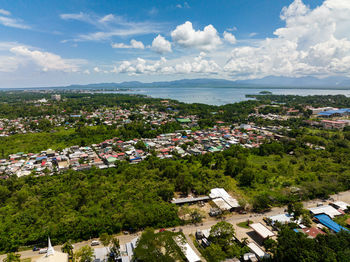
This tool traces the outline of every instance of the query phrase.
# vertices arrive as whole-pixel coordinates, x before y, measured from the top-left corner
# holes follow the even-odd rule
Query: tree
[[[93,261],[94,251],[91,247],[86,245],[86,246],[81,247],[76,253],[75,255],[75,259],[79,262],[91,262]]]
[[[102,233],[99,237],[100,240],[103,246],[106,248],[108,254],[108,247],[110,244],[113,237],[110,235],[106,233]]]
[[[104,247],[108,247],[111,242],[112,238],[112,236],[106,233],[102,233],[99,237],[100,241]]]
[[[134,251],[134,256],[137,261],[150,262],[156,261],[165,262],[182,261],[181,256],[178,247],[174,241],[175,234],[172,232],[166,231],[158,233],[154,233],[154,229],[148,228],[142,234],[140,238]]]
[[[231,245],[232,240],[234,236],[234,230],[233,225],[227,222],[223,221],[222,221],[211,227],[209,239],[212,242],[217,244],[221,247],[223,248],[223,247]]]
[[[225,253],[218,244],[214,244],[214,243],[212,244],[204,250],[204,255],[207,260],[207,261],[214,262],[219,262],[224,261],[225,257],[226,259],[226,255]]]
[[[112,237],[111,244],[112,244],[110,248],[110,251],[108,260],[116,261],[117,259],[120,255],[120,246],[119,239],[115,237],[113,239]]]
[[[299,217],[303,214],[304,210],[303,204],[300,202],[292,202],[288,204],[288,214],[293,215],[294,220],[298,220]]]
[[[278,243],[274,240],[270,238],[268,238],[264,240],[263,245],[265,247],[266,251],[270,252],[273,251],[277,244]]]
[[[6,258],[3,259],[3,262],[20,262],[20,259],[21,255],[19,254],[12,253],[8,253],[6,257]]]
[[[72,245],[70,240],[66,242],[65,242],[61,248],[61,251],[68,254],[69,257],[72,257],[73,255],[73,245]]]
[[[191,218],[191,222],[194,223],[199,223],[201,222],[203,217],[199,210],[197,209],[193,209],[195,210],[192,210],[190,214]]]

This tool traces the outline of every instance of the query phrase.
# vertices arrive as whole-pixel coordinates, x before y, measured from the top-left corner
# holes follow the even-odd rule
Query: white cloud
[[[230,32],[237,31],[238,30],[237,27],[233,26],[233,27],[225,29]]]
[[[130,45],[129,45],[122,43],[114,43],[112,44],[112,48],[118,48],[131,49],[129,48],[138,49],[143,49],[145,48],[143,43],[140,41],[138,41],[134,39],[133,38],[130,42]]]
[[[163,54],[163,53],[172,52],[171,43],[162,36],[160,35],[158,35],[152,42],[152,48],[155,52]]]
[[[120,16],[116,16],[112,14],[108,14],[103,16],[92,15],[81,12],[80,13],[62,14],[60,16],[61,19],[69,21],[70,20],[74,20],[87,23],[93,25],[93,27],[98,29],[98,31],[80,33],[77,36],[70,40],[64,40],[65,42],[72,41],[102,41],[107,40],[113,37],[123,37],[139,35],[143,35],[153,33],[158,33],[162,25],[161,23],[143,22],[134,22],[128,21],[124,18]]]
[[[187,8],[187,9],[191,7],[189,6],[188,2],[184,2],[184,4],[183,5],[179,4],[176,5],[176,8],[182,9],[183,8]]]
[[[262,77],[270,75],[297,76],[311,75],[323,77],[323,76],[340,75],[350,76],[350,5],[350,1],[346,0],[326,0],[318,7],[311,9],[304,4],[301,0],[295,0],[292,4],[282,9],[280,17],[286,23],[285,27],[279,28],[274,32],[275,38],[268,38],[259,42],[256,46],[243,46],[232,49],[231,57],[225,65],[224,70],[233,76],[243,76],[251,78],[256,77]]]
[[[221,39],[218,35],[217,30],[211,25],[206,26],[203,31],[200,30],[196,31],[194,30],[191,22],[188,21],[183,24],[177,26],[175,30],[170,33],[174,42],[180,45],[185,47],[189,47],[198,48],[198,49],[208,51],[216,49],[221,43]]]
[[[23,29],[30,29],[31,27],[23,23],[22,22],[21,20],[9,17],[1,16],[0,17],[0,24],[2,24],[4,26],[16,28]]]
[[[94,72],[98,73],[102,71],[98,68],[100,67],[94,67],[93,71],[94,69]]]
[[[131,61],[124,61],[119,64],[119,66],[114,66],[111,72],[118,73],[125,73],[129,75],[139,75],[143,74],[150,75],[175,74],[216,74],[220,71],[220,67],[211,59],[205,59],[206,55],[203,51],[198,56],[190,59],[190,58],[180,61],[178,59],[169,61],[163,57],[159,60],[146,60],[141,58]]]
[[[235,36],[231,33],[224,31],[223,35],[225,40],[230,43],[233,44],[237,43],[236,42],[236,40]]]
[[[101,23],[106,23],[111,22],[115,20],[115,16],[113,14],[109,14],[107,15],[106,15],[99,20]]]
[[[9,16],[12,14],[8,11],[3,9],[0,9],[0,14],[2,15]]]
[[[154,16],[157,15],[159,11],[156,7],[152,7],[151,10],[150,9],[148,13],[150,16]]]
[[[20,64],[20,61],[14,57],[8,56],[0,56],[0,72],[7,72],[5,73],[13,72],[17,70]]]
[[[16,59],[20,63],[25,64],[31,62],[38,66],[41,70],[46,71],[54,71],[73,72],[77,72],[79,69],[79,64],[84,62],[83,61],[64,59],[57,55],[52,53],[35,50],[31,50],[29,47],[18,45],[19,46],[12,47],[9,51],[15,55],[14,59]]]

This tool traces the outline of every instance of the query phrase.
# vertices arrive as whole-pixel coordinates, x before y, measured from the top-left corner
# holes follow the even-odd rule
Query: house
[[[328,129],[342,129],[349,124],[347,121],[338,120],[334,121],[330,120],[322,120],[321,123],[323,127],[323,128]]]

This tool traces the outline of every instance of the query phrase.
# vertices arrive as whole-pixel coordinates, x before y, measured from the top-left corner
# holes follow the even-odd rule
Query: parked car
[[[91,246],[98,246],[100,244],[99,241],[95,240],[94,239],[91,243]]]
[[[34,246],[32,250],[35,251],[39,251],[41,249],[39,248],[35,246]]]
[[[167,231],[163,228],[158,231],[161,232]]]
[[[39,250],[39,254],[43,254],[47,253],[47,248],[43,248]]]

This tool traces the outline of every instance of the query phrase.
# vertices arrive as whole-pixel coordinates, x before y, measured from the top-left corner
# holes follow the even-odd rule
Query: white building
[[[33,261],[35,262],[68,262],[68,254],[57,251],[54,250],[51,244],[50,238],[48,238],[48,244],[47,253],[43,256],[36,260]]]
[[[213,188],[215,189],[211,189],[211,193],[209,195],[210,197],[217,206],[222,210],[232,210],[236,208],[240,207],[237,200],[228,194],[225,189],[221,188]]]

